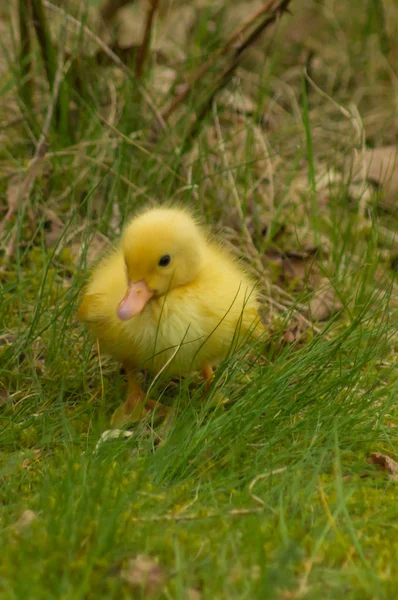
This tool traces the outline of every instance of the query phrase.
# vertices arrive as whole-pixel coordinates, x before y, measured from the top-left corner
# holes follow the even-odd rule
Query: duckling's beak
[[[147,303],[153,295],[153,291],[149,289],[149,288],[145,281],[143,280],[136,282],[130,280],[127,291],[124,297],[119,304],[117,310],[118,318],[124,321],[128,320],[142,311]]]

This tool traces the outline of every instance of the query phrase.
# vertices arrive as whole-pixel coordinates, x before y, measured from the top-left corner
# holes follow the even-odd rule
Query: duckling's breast
[[[138,316],[125,323],[125,333],[129,340],[129,354],[139,368],[146,369],[153,373],[157,373],[162,370],[169,375],[183,375],[197,369],[198,357],[202,346],[206,344],[206,333],[201,320],[198,316],[198,308],[191,303],[184,302],[183,304],[162,298],[162,299],[150,301],[144,311]]]
[[[190,294],[186,290],[182,297],[177,292],[169,294],[166,298],[151,300],[140,315],[123,324],[125,328],[125,336],[129,341],[125,347],[129,349],[129,354],[138,368],[147,369],[154,374],[161,371],[170,376],[187,374],[201,369],[207,364],[215,364],[224,358],[235,343],[242,340],[242,330],[247,332],[257,314],[251,307],[243,306],[241,298],[230,299],[221,296],[218,303],[207,304],[194,293]]]

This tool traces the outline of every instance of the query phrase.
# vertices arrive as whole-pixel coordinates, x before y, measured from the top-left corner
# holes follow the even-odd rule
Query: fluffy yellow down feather
[[[251,336],[258,337],[264,331],[259,318],[256,285],[240,264],[219,245],[213,242],[189,212],[183,209],[158,207],[149,209],[135,217],[128,223],[117,246],[104,257],[94,269],[78,311],[78,319],[85,322],[100,345],[102,351],[121,361],[131,374],[136,370],[146,369],[153,374],[183,375],[200,370],[209,379],[212,367],[225,358],[231,348]],[[136,403],[131,401],[125,413]],[[138,386],[133,386],[135,395]]]

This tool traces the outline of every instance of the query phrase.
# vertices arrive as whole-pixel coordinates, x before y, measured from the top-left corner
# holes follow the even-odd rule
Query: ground
[[[393,599],[398,596],[397,470],[397,348],[396,145],[398,129],[398,9],[394,0],[369,0],[361,7],[338,0],[275,2],[270,7],[290,5],[258,37],[247,38],[262,21],[261,2],[160,2],[151,25],[148,48],[142,43],[149,6],[144,0],[124,6],[101,23],[98,6],[70,2],[68,18],[56,3],[32,1],[35,27],[43,32],[40,45],[27,9],[18,16],[11,2],[0,10],[1,53],[0,64],[0,236],[1,264],[0,355],[0,544],[0,589],[2,598],[176,598],[185,600],[251,598]],[[199,377],[155,385],[156,397],[174,408],[166,423],[149,418],[110,438],[110,417],[127,392],[125,378],[112,358],[99,356],[96,345],[74,316],[91,263],[117,238],[127,218],[140,206],[171,200],[187,204],[240,256],[259,281],[266,339],[246,347],[219,366],[207,403]],[[221,394],[230,400],[222,409],[211,399]]]

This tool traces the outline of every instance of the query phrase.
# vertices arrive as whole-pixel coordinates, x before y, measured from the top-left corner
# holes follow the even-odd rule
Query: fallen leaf
[[[185,600],[201,600],[202,596],[201,592],[195,588],[189,588],[187,591],[186,595]]]
[[[115,22],[117,34],[117,40],[118,44],[121,48],[128,47],[133,45],[140,46],[145,26],[146,11],[146,7],[144,3],[138,3],[134,6],[131,6],[132,3],[124,3],[125,5],[120,8],[115,16]]]
[[[191,37],[192,30],[194,26],[197,16],[197,9],[189,3],[181,3],[181,6],[174,6],[173,10],[169,11],[164,26],[160,30],[159,34],[152,45],[154,50],[159,50],[171,60],[180,60],[182,61],[186,59],[186,49]]]
[[[23,469],[27,469],[31,464],[39,460],[41,456],[41,450],[39,449],[33,449],[31,456],[25,458],[22,463],[22,467]]]
[[[289,282],[296,280],[301,283],[307,282],[310,277],[314,278],[317,274],[317,269],[313,255],[294,256],[293,254],[286,254],[282,260],[283,278]]]
[[[283,332],[282,338],[285,343],[291,344],[301,338],[302,332],[299,327],[296,325],[295,326],[289,327]]]
[[[50,209],[47,209],[45,214],[44,231],[45,231],[44,235],[47,247],[51,248],[56,246],[64,230],[64,225],[55,212]]]
[[[28,509],[23,511],[20,517],[12,527],[14,532],[18,535],[20,534],[28,527],[38,518],[36,513],[33,511]]]
[[[112,20],[119,9],[132,1],[130,0],[105,0],[100,7],[100,13],[101,17],[108,25]]]
[[[158,94],[166,96],[170,91],[175,81],[177,76],[177,72],[176,70],[163,65],[156,64],[152,67],[153,81],[153,88]]]
[[[371,464],[378,465],[382,467],[390,473],[389,478],[395,481],[398,481],[398,462],[397,462],[387,455],[379,453],[372,453],[367,461]]]
[[[366,181],[377,185],[381,192],[380,197],[378,202],[379,206],[385,210],[393,211],[397,211],[398,189],[398,148],[395,146],[385,146],[366,150],[365,153],[357,155],[354,160],[352,167],[352,173],[353,183],[350,187],[350,191],[355,197],[355,180],[365,177]],[[363,186],[358,188],[361,194],[367,193]]]
[[[233,108],[236,112],[249,115],[254,114],[257,108],[257,104],[248,96],[244,94],[239,90],[232,90],[225,89],[218,95],[218,101],[222,106],[229,107]]]
[[[3,389],[0,389],[0,408],[6,405],[9,397],[8,391],[4,388],[1,388]]]
[[[324,287],[315,293],[315,294],[309,305],[309,313],[313,321],[324,321],[330,318],[334,314],[343,308],[343,305],[336,295],[334,288],[329,284],[327,279],[324,277]]]
[[[164,587],[166,582],[166,576],[164,571],[155,561],[153,557],[145,555],[139,555],[134,558],[130,558],[120,573],[121,578],[128,583],[129,586],[137,590],[141,590],[144,594],[149,596],[159,594]]]
[[[20,174],[17,174],[9,178],[7,189],[7,203],[9,208],[16,211],[19,202],[23,184],[24,182],[24,176]]]
[[[309,329],[308,321],[302,317],[302,315],[298,314],[291,318],[289,325],[285,328],[281,334],[280,341],[281,344],[291,344],[295,343],[301,345],[306,339],[308,335]]]

